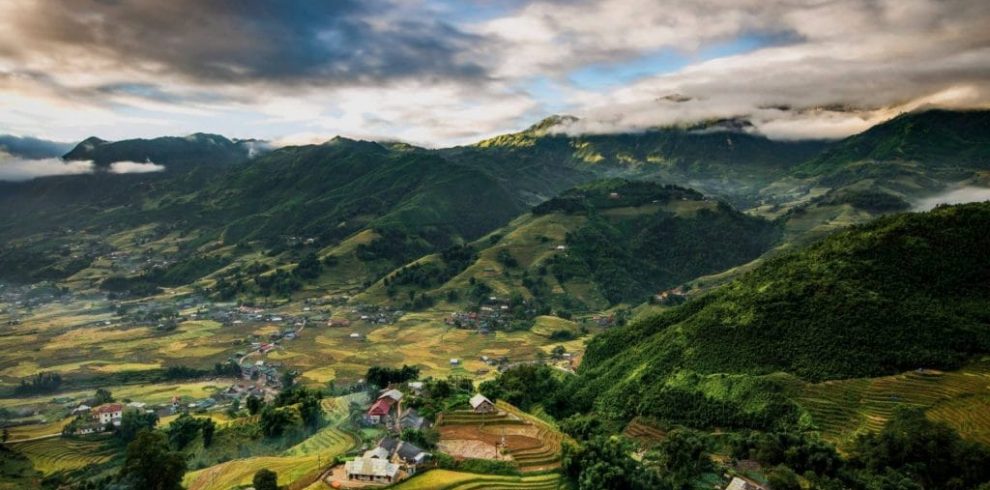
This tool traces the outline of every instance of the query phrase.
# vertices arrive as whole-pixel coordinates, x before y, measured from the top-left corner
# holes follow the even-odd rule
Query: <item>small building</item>
[[[460,360],[457,358],[451,358],[450,361],[450,365],[453,366],[459,366],[460,364]]]
[[[364,418],[367,423],[376,424],[384,422],[390,414],[393,405],[396,401],[388,397],[382,397],[375,401],[365,414]]]
[[[389,389],[384,391],[380,394],[379,399],[384,398],[390,398],[396,402],[401,401],[403,397],[403,393],[396,389]]]
[[[410,382],[408,384],[409,389],[416,395],[421,395],[423,391],[424,387],[424,383],[420,381],[416,381]]]
[[[380,447],[375,448],[364,452],[362,457],[370,459],[381,459],[385,460],[389,459],[390,453],[386,448]]]
[[[409,409],[404,411],[399,420],[399,424],[402,429],[410,428],[416,430],[421,430],[429,427],[429,422],[414,409]]]
[[[495,405],[485,396],[479,393],[474,395],[469,401],[473,411],[477,413],[492,413],[496,411]]]
[[[745,479],[738,477],[733,477],[729,484],[725,488],[725,490],[767,490],[763,486],[756,483],[751,480]]]
[[[399,469],[398,465],[392,463],[385,459],[369,458],[362,457],[345,463],[345,472],[348,480],[354,480],[387,483],[391,483],[395,481],[398,475]]]
[[[393,463],[398,465],[410,475],[414,474],[419,466],[427,462],[432,458],[432,454],[425,451],[410,442],[404,441],[394,437],[385,437],[379,443],[377,448],[382,450],[388,455],[388,459]]]
[[[121,420],[124,407],[124,405],[120,403],[108,403],[95,408],[92,412],[94,419],[99,423],[103,425],[110,423],[114,425],[119,425]]]

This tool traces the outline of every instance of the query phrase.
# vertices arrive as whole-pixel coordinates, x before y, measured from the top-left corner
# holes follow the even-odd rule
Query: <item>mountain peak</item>
[[[545,118],[531,126],[524,131],[529,133],[546,134],[552,128],[559,126],[566,126],[577,122],[579,118],[569,115],[552,115]]]

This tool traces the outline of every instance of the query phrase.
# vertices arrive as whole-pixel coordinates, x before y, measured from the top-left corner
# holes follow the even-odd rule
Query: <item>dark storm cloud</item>
[[[210,1],[192,0],[41,0],[17,10],[14,24],[31,43],[0,48],[0,52],[17,57],[61,56],[66,48],[84,52],[100,62],[167,75],[177,74],[202,82],[239,83],[256,81],[282,83],[348,84],[386,81],[417,76],[470,79],[485,76],[484,70],[470,58],[480,39],[436,20],[393,18],[397,7],[385,0],[283,1],[243,0]],[[137,96],[157,97],[155,92],[138,92]]]

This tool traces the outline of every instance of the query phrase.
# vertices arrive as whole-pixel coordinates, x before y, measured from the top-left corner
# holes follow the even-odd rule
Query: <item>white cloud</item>
[[[960,204],[964,203],[990,201],[990,188],[967,186],[968,187],[957,188],[935,196],[919,200],[915,205],[915,210],[924,211],[930,210],[939,205],[944,204]]]
[[[89,161],[65,161],[59,158],[37,159],[23,159],[0,152],[0,181],[25,181],[43,177],[62,175],[72,175],[92,173],[94,168],[93,163]]]
[[[115,174],[150,173],[164,171],[165,167],[162,165],[156,164],[149,161],[144,163],[129,161],[118,161],[110,164],[109,168],[109,172]]]
[[[56,139],[80,139],[93,134],[112,139],[202,131],[286,141],[323,141],[337,134],[364,139],[395,139],[433,146],[468,143],[494,134],[524,128],[554,109],[582,117],[571,132],[616,132],[711,118],[742,116],[750,118],[758,131],[775,138],[840,137],[860,131],[899,112],[924,105],[951,107],[989,107],[990,97],[990,2],[967,0],[731,0],[660,1],[654,0],[532,1],[496,17],[457,24],[456,29],[475,35],[462,53],[484,69],[484,76],[466,79],[442,70],[386,80],[370,78],[356,83],[282,84],[243,77],[215,84],[187,76],[191,65],[118,58],[105,50],[72,47],[48,38],[34,39],[19,23],[37,0],[0,3],[0,124],[11,131]],[[573,82],[574,71],[593,66],[632,65],[659,52],[671,52],[687,60],[686,68],[645,66],[646,76],[618,78],[593,90]],[[428,2],[368,20],[376,31],[401,30],[403,20],[432,13]],[[749,44],[718,57],[712,46],[730,46],[741,38],[775,40],[759,50]],[[529,87],[535,78],[555,87],[551,95]],[[219,51],[203,50],[219,56],[232,40],[217,38]],[[691,98],[684,103],[663,99],[671,93]],[[138,37],[150,46],[162,40]],[[365,60],[374,67],[373,52]],[[44,25],[44,18],[27,25]]]

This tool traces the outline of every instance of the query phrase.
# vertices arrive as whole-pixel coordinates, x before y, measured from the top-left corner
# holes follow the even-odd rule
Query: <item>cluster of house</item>
[[[11,320],[15,320],[17,309],[32,309],[58,301],[65,303],[73,299],[75,295],[69,294],[62,290],[54,283],[46,281],[32,285],[16,285],[0,283],[0,314],[8,314]],[[9,324],[17,324],[17,321],[13,321]],[[1,306],[9,305],[5,308]]]
[[[125,410],[146,410],[146,404],[138,402],[132,402],[126,405],[122,403],[110,403],[104,404],[94,407],[82,404],[72,410],[72,414],[77,416],[78,422],[67,427],[68,432],[76,434],[86,434],[105,431],[109,427],[116,427],[120,425]]]
[[[385,325],[394,323],[406,313],[402,310],[382,308],[377,306],[361,304],[349,310],[348,314],[341,313],[330,317],[327,321],[327,327],[348,327],[357,322],[374,325]]]
[[[478,311],[459,312],[455,312],[445,319],[445,323],[456,328],[475,329],[483,334],[487,334],[504,326],[511,320],[510,307],[509,303],[501,300],[495,296],[491,296],[485,303],[478,307]]]
[[[353,480],[384,483],[396,482],[400,477],[415,474],[418,468],[433,456],[412,443],[389,436],[382,439],[376,447],[367,451],[360,457],[345,463],[345,473],[348,480]],[[403,409],[402,405],[403,393],[396,389],[384,389],[363,415],[363,422],[368,425],[381,425],[399,434],[404,429],[421,430],[430,427],[430,422],[413,408]],[[423,382],[413,382],[408,385],[415,392],[423,389]]]
[[[396,482],[400,476],[407,476],[415,474],[417,469],[432,459],[432,454],[425,451],[412,443],[389,436],[382,439],[375,448],[365,451],[362,456],[345,463],[345,473],[348,480],[353,480],[386,483]]]
[[[262,381],[266,388],[277,389],[281,387],[281,378],[279,370],[280,364],[268,363],[262,360],[258,360],[251,364],[241,366],[241,375],[243,380],[248,381]]]

